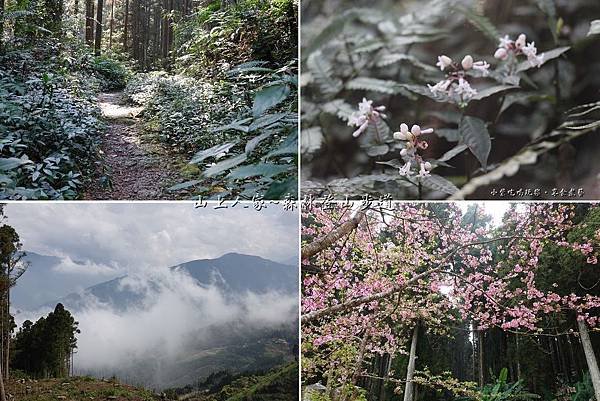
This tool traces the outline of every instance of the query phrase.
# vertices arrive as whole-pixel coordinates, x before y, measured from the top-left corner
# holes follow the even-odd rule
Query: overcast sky
[[[13,226],[21,236],[24,250],[46,255],[64,257],[79,263],[64,264],[63,269],[89,269],[90,274],[107,275],[111,270],[125,273],[130,271],[155,267],[162,268],[197,259],[218,257],[229,252],[235,252],[259,256],[281,262],[289,262],[298,254],[298,212],[285,211],[281,205],[269,205],[266,210],[257,211],[251,207],[246,209],[239,205],[234,208],[216,210],[211,207],[195,209],[192,203],[140,203],[136,204],[124,203],[13,203],[7,205],[5,212],[9,224]]]

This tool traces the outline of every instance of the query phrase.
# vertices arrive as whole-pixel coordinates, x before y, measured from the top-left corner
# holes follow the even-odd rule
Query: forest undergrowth
[[[85,10],[81,10],[78,1],[30,2],[7,2],[2,19],[0,66],[0,199],[79,199],[92,197],[106,199],[151,199],[239,197],[250,199],[260,196],[271,198],[297,197],[297,4],[288,0],[262,2],[249,0],[230,5],[217,1],[196,6],[185,0],[162,2],[152,0],[98,1],[87,0]],[[131,129],[122,129],[124,120],[101,114],[102,97],[123,91],[122,106],[137,109],[136,114],[124,118]],[[111,144],[137,145],[150,155],[151,163],[140,163],[135,153],[107,151]],[[135,188],[127,188],[123,175],[131,182],[140,181]]]

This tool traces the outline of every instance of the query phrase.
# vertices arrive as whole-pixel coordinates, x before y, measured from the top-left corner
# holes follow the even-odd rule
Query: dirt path
[[[102,162],[112,183],[111,189],[96,182],[89,190],[84,198],[92,200],[141,200],[174,199],[175,195],[170,193],[165,189],[183,180],[174,164],[174,157],[158,144],[143,139],[139,120],[136,116],[141,113],[142,108],[127,106],[122,92],[100,94],[98,99],[103,115],[108,127],[103,137],[101,148],[103,153]]]

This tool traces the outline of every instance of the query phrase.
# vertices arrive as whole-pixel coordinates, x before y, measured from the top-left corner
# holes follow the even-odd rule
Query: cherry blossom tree
[[[598,326],[597,310],[600,306],[600,297],[585,293],[560,294],[553,290],[559,283],[544,289],[540,282],[540,258],[548,247],[559,248],[564,252],[584,258],[586,265],[596,265],[598,255],[598,238],[574,238],[567,235],[575,229],[575,206],[564,204],[514,204],[507,212],[500,226],[491,225],[477,205],[468,217],[454,204],[415,204],[403,203],[390,209],[376,208],[362,211],[358,220],[348,207],[338,206],[328,210],[316,208],[303,213],[303,248],[313,250],[303,254],[303,294],[302,307],[304,370],[306,377],[320,375],[326,378],[331,391],[349,385],[341,399],[352,398],[364,365],[373,354],[409,354],[409,366],[404,384],[405,401],[411,400],[415,356],[414,347],[418,326],[441,332],[455,320],[473,321],[477,330],[496,329],[538,335],[544,331],[543,321],[546,316],[567,311],[575,313],[589,369],[595,386],[596,359],[586,338],[587,328]],[[453,317],[453,311],[460,311],[461,317]]]

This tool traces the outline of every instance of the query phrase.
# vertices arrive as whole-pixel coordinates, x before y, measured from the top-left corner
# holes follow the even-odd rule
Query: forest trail
[[[174,164],[174,157],[161,145],[143,138],[142,134],[143,130],[137,117],[144,109],[140,107],[127,106],[123,92],[101,93],[97,98],[105,121],[108,127],[103,135],[101,147],[102,153],[102,161],[106,174],[111,178],[112,188],[104,187],[96,182],[88,191],[85,198],[97,200],[133,200],[156,199],[174,199],[175,195],[168,192],[167,188],[183,180]]]

